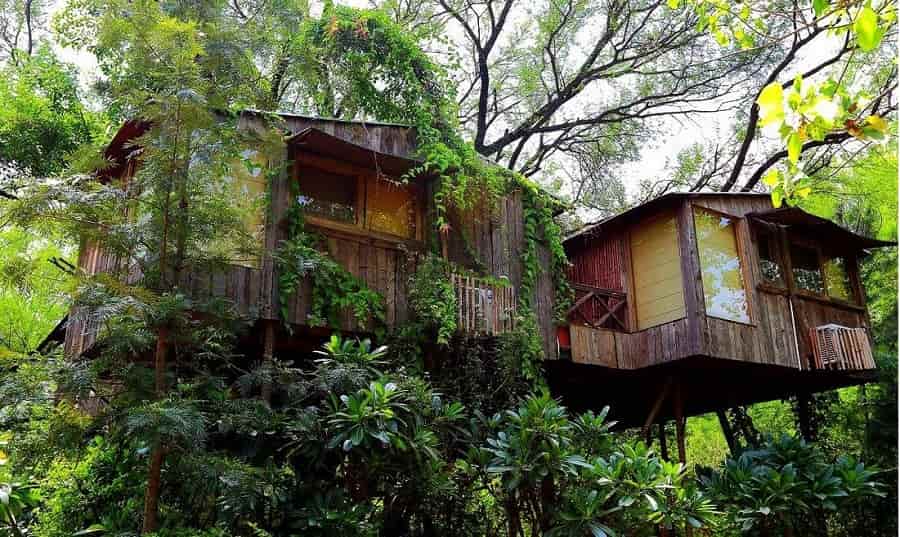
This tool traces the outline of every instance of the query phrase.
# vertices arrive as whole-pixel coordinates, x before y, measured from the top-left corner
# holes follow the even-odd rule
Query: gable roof
[[[809,213],[798,207],[776,208],[770,210],[750,212],[745,217],[793,228],[800,228],[813,235],[836,241],[840,247],[856,250],[889,246],[896,246],[897,242],[885,241],[867,237],[847,229],[832,221]],[[771,198],[769,193],[741,192],[677,192],[669,193],[610,217],[585,226],[563,239],[566,246],[581,241],[585,241],[614,225],[648,216],[686,199],[725,197]]]
[[[582,237],[586,238],[599,233],[602,229],[655,212],[667,206],[676,204],[679,200],[699,198],[724,197],[736,197],[767,198],[771,195],[766,193],[744,192],[671,192],[635,206],[615,215],[586,225],[566,237],[563,242],[568,242]]]

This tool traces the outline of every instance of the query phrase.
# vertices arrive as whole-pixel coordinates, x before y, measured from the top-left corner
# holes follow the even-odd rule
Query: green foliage
[[[91,110],[82,102],[78,87],[77,73],[74,66],[61,62],[47,45],[41,45],[32,56],[24,56],[20,65],[10,64],[0,70],[0,130],[0,162],[12,163],[19,170],[38,176],[58,174],[66,167],[67,161],[82,144],[93,142],[102,134],[107,125],[104,116]]]
[[[448,345],[457,328],[457,299],[449,277],[452,271],[451,265],[437,256],[429,255],[418,266],[416,271],[409,280],[408,302],[414,317],[415,326],[404,327],[404,330],[410,330],[417,333],[420,338],[432,339],[439,345]]]
[[[726,512],[726,525],[734,532],[749,532],[795,531],[799,534],[821,533],[826,513],[834,513],[870,498],[884,496],[883,486],[874,479],[877,473],[851,457],[842,457],[833,463],[827,462],[821,451],[803,441],[783,434],[779,439],[769,437],[759,449],[745,451],[736,459],[728,459],[723,470],[716,472],[707,470],[701,473],[701,482],[711,496]]]

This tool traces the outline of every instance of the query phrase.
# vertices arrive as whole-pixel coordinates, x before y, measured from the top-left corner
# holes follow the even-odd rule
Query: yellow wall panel
[[[649,221],[638,224],[631,232],[631,253],[634,278],[634,301],[637,316],[638,330],[677,320],[685,317],[685,308],[675,215],[666,215]]]

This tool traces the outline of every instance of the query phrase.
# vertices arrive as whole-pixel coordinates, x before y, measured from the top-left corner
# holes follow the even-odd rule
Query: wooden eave
[[[386,175],[398,178],[406,174],[415,168],[422,165],[423,161],[376,151],[353,143],[313,127],[309,127],[289,137],[286,142],[288,146],[315,154],[319,156],[345,162],[358,167],[379,172]]]
[[[754,220],[785,226],[790,230],[799,232],[829,245],[834,248],[846,251],[857,251],[875,248],[897,246],[897,242],[880,240],[863,236],[847,229],[834,222],[807,212],[797,207],[786,207],[765,211],[748,213],[747,217]]]
[[[576,245],[580,242],[587,241],[607,229],[628,222],[633,222],[664,209],[673,207],[688,199],[695,199],[721,197],[746,197],[755,198],[764,197],[768,198],[770,195],[766,193],[744,192],[674,192],[663,195],[602,220],[585,225],[580,229],[570,234],[564,239],[564,243],[567,247]]]

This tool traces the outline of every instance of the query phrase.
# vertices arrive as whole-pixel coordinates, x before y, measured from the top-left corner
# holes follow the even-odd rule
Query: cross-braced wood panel
[[[462,332],[468,334],[483,334],[492,335],[509,331],[514,328],[516,307],[515,289],[511,286],[493,284],[483,279],[456,274],[452,274],[451,279],[457,302],[457,309],[458,329]]]
[[[627,331],[626,318],[626,294],[608,289],[599,288],[573,282],[572,287],[576,293],[576,301],[567,313],[567,318],[574,323],[582,323],[594,328],[605,328],[622,331]]]
[[[814,354],[813,369],[846,370],[864,370],[876,368],[868,336],[864,328],[850,328],[834,324],[811,328],[810,333]]]

